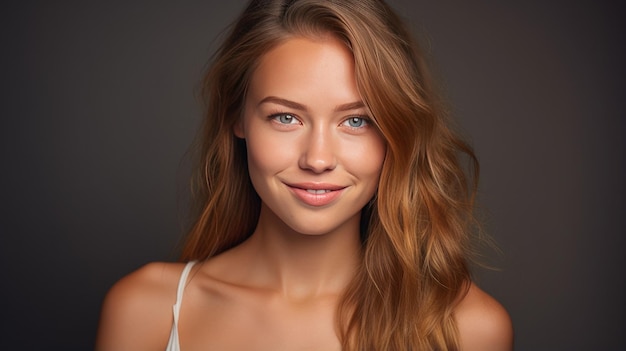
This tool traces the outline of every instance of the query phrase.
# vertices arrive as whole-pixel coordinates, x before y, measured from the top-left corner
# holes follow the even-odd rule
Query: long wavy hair
[[[253,188],[248,175],[245,142],[233,136],[233,126],[241,115],[250,78],[262,55],[289,38],[300,36],[314,38],[329,34],[341,39],[353,54],[357,87],[376,127],[384,138],[387,146],[377,193],[362,214],[362,265],[342,297],[336,315],[337,328],[344,350],[458,350],[458,334],[453,314],[456,303],[467,292],[470,276],[468,265],[470,237],[474,222],[473,207],[479,165],[471,148],[454,133],[434,89],[423,55],[400,19],[382,0],[252,0],[235,23],[214,57],[204,80],[202,93],[206,101],[206,116],[198,147],[200,158],[194,189],[197,215],[183,248],[181,260],[205,260],[242,242],[251,235],[257,223],[261,201]]]

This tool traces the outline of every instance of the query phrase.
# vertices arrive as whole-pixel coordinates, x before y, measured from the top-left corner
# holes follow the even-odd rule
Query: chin
[[[339,224],[334,223],[331,225],[323,225],[321,220],[314,220],[304,223],[293,223],[285,222],[289,228],[291,228],[293,231],[303,235],[313,236],[317,236],[330,235],[334,233],[342,232],[346,232],[354,231],[358,236],[359,228],[359,222],[358,218],[353,218]],[[356,225],[355,230],[350,228]]]

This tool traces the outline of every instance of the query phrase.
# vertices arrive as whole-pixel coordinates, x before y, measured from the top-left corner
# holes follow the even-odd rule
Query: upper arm
[[[455,316],[459,333],[461,351],[509,351],[513,349],[513,332],[512,323],[509,315],[503,306],[496,300],[473,284],[472,284],[467,294],[460,302],[455,311]]]
[[[165,349],[172,323],[172,306],[175,302],[175,294],[177,282],[175,270],[171,264],[151,263],[130,274],[119,281],[112,287],[105,297],[102,308],[96,343],[96,350],[101,351],[114,350],[118,351],[133,350],[144,350]]]

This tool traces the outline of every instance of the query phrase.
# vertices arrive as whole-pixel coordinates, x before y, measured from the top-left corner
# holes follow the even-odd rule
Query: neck
[[[331,233],[312,235],[302,234],[294,231],[277,218],[270,210],[263,206],[257,227],[251,238],[243,245],[251,260],[252,276],[256,283],[264,285],[290,298],[304,298],[323,295],[338,295],[343,291],[354,275],[361,259],[359,231],[359,216],[354,217]]]

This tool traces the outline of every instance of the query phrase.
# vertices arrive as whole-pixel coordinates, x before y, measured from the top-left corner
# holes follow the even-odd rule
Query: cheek
[[[385,144],[381,137],[377,136],[373,136],[367,140],[368,141],[353,145],[347,149],[351,151],[352,157],[349,157],[354,172],[359,174],[364,180],[369,180],[377,184],[380,173],[381,172],[386,150]]]
[[[267,135],[249,135],[246,140],[249,168],[252,177],[254,173],[266,173],[273,174],[283,169],[288,165],[293,156],[293,152],[292,148],[287,147],[285,141],[278,138]]]
[[[377,137],[372,147],[370,152],[371,162],[370,166],[374,169],[377,174],[380,174],[383,164],[386,153],[386,147],[384,142],[381,137]]]

